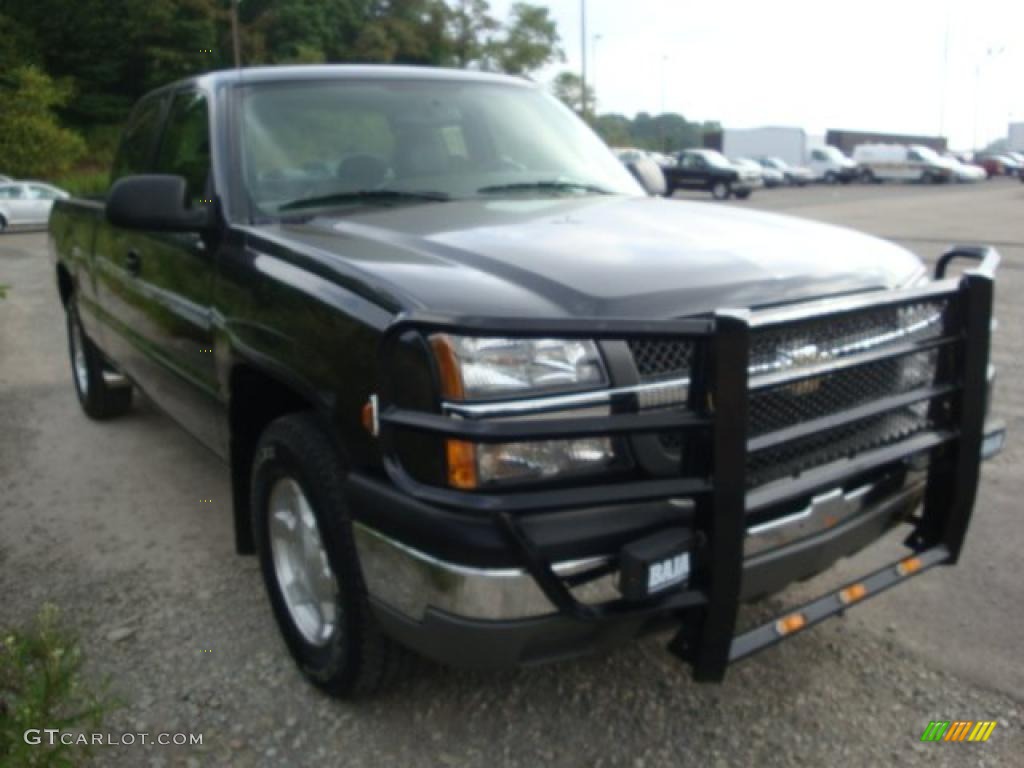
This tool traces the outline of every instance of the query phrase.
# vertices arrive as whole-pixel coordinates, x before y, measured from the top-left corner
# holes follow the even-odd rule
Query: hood
[[[318,271],[333,273],[342,283],[391,308],[457,315],[556,317],[666,318],[704,313],[722,307],[752,307],[902,285],[920,270],[920,261],[906,250],[881,240],[825,224],[709,203],[672,201],[656,198],[590,197],[531,200],[477,200],[365,209],[252,228],[256,249],[260,237],[318,261]]]

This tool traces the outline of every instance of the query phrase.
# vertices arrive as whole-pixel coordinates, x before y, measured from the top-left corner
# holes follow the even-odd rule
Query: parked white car
[[[839,149],[832,146],[821,146],[813,148],[809,151],[807,164],[816,180],[832,184],[839,182],[848,183],[857,177],[857,165]]]
[[[34,181],[17,181],[15,182],[0,183],[0,233],[9,228],[27,226],[45,226],[48,221],[51,209],[55,200],[69,198],[69,193],[51,185]]]
[[[774,188],[782,185],[786,183],[785,175],[781,172],[773,168],[766,166],[751,158],[738,158],[732,161],[735,164],[755,170],[761,175],[765,187]]]
[[[929,147],[921,145],[875,144],[864,144],[855,147],[853,157],[864,181],[919,181],[923,183],[937,183],[955,179],[955,161],[943,157]]]
[[[975,182],[987,179],[987,173],[985,169],[978,165],[969,162],[965,162],[950,154],[943,155],[952,164],[954,180],[958,182]]]
[[[798,186],[803,186],[814,180],[814,173],[807,167],[789,164],[779,157],[759,157],[758,161],[764,169],[772,169],[781,173],[788,184]]]

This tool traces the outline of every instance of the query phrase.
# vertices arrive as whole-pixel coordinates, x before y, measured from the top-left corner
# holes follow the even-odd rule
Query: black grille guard
[[[833,592],[802,607],[802,624],[783,633],[774,622],[736,636],[747,514],[839,485],[854,476],[924,454],[931,454],[923,510],[906,544],[919,556],[912,569],[896,563],[863,579],[868,597],[935,565],[957,563],[969,523],[977,490],[986,417],[987,377],[997,252],[989,247],[956,246],[938,259],[934,281],[919,286],[757,312],[724,309],[707,318],[663,322],[597,319],[524,320],[476,317],[454,318],[416,314],[401,315],[387,330],[381,342],[381,360],[388,361],[400,337],[411,331],[526,337],[609,339],[689,339],[698,349],[688,409],[528,420],[462,420],[440,413],[398,408],[386,382],[380,390],[379,435],[387,475],[400,490],[425,502],[488,516],[557,611],[582,622],[629,615],[676,613],[687,618],[669,648],[692,665],[697,680],[721,680],[728,665],[847,608],[848,600]],[[834,362],[835,367],[867,364],[882,355],[901,357],[937,346],[952,350],[939,365],[946,382],[874,401],[870,411],[882,413],[915,402],[929,402],[935,427],[900,441],[801,473],[793,480],[746,491],[746,457],[762,443],[786,440],[785,429],[759,436],[757,445],[748,438],[748,377],[734,374],[748,370],[751,329],[879,308],[904,306],[939,299],[947,305],[941,339],[897,344],[888,349],[862,352]],[[707,471],[695,475],[533,491],[494,493],[461,491],[420,483],[400,464],[395,437],[401,429],[476,442],[508,442],[604,435],[677,432],[703,440],[709,456]],[[518,522],[520,514],[541,510],[683,497],[694,500],[699,554],[687,588],[638,602],[619,599],[598,605],[583,604],[572,595],[571,588],[585,579],[560,578]],[[948,266],[959,258],[979,263],[957,278],[946,278]],[[787,382],[818,376],[830,369],[828,363],[788,375]],[[849,410],[823,418],[823,428],[858,416]]]

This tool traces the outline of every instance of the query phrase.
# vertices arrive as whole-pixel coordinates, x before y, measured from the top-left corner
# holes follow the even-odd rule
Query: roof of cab
[[[378,80],[433,80],[475,82],[536,87],[535,83],[525,78],[493,73],[447,68],[383,65],[293,65],[292,66],[260,67],[221,70],[194,76],[173,82],[156,90],[172,89],[187,84],[195,84],[212,89],[227,85],[325,79]]]

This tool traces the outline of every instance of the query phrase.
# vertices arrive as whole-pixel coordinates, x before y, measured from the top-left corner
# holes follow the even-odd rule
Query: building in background
[[[882,144],[923,145],[941,153],[947,150],[947,138],[938,136],[927,136],[829,129],[826,134],[825,139],[826,143],[839,149],[845,154],[852,155],[854,148],[862,144]]]

